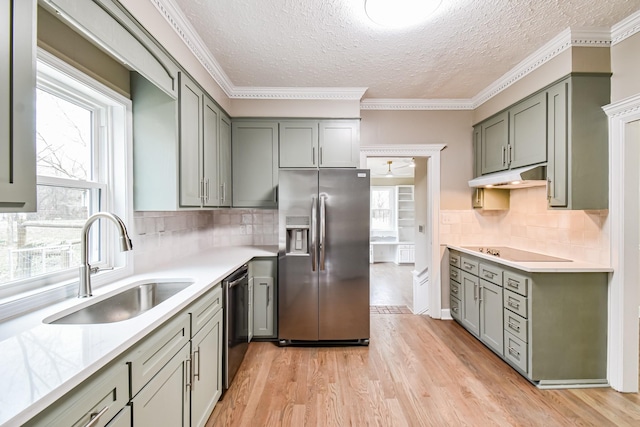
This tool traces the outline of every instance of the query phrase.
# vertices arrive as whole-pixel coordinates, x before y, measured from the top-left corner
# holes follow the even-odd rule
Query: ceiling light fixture
[[[436,11],[442,2],[442,0],[365,0],[365,11],[368,17],[375,23],[387,27],[391,27],[395,28],[412,26],[423,21]]]
[[[388,170],[385,176],[389,178],[394,176],[391,170],[391,167],[392,161],[387,161],[388,166]]]

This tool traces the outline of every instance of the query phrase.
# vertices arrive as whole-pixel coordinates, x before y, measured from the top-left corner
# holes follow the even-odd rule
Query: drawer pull
[[[488,271],[484,270],[486,271],[483,271],[484,276],[491,279],[496,276],[496,273],[495,273]]]
[[[511,347],[508,347],[508,353],[515,357],[519,360],[520,360],[520,353]]]
[[[520,282],[512,279],[510,278],[509,280],[508,278],[507,285],[510,287],[517,289],[519,288]]]
[[[508,322],[508,326],[515,331],[520,332],[520,326],[510,322]]]
[[[451,289],[452,293],[457,294],[459,293],[459,290],[458,289],[454,287],[454,288]]]
[[[452,277],[456,277],[456,278],[458,277],[458,273],[455,271],[451,271],[451,275]]]
[[[514,303],[513,301],[509,300],[507,304],[508,304],[508,306],[513,308],[515,309],[519,309],[519,303]]]
[[[466,262],[464,262],[463,265],[465,269],[470,270],[474,267],[474,265]]]
[[[94,412],[90,414],[90,421],[84,426],[87,427],[92,427],[97,425],[101,417],[108,411],[109,407],[110,406],[105,406],[103,409],[98,412]]]
[[[452,310],[453,312],[458,313],[458,307],[453,307]]]
[[[450,261],[451,264],[454,265],[458,265],[459,261],[457,258],[452,258]]]

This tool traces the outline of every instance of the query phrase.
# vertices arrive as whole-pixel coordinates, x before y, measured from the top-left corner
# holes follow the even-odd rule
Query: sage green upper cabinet
[[[279,122],[279,129],[280,133],[279,142],[279,166],[282,168],[295,167],[316,167],[319,165],[318,128],[319,125],[318,121],[291,121],[289,122]]]
[[[204,95],[194,82],[181,73],[180,80],[180,95],[179,99],[180,111],[179,119],[180,127],[180,206],[200,207],[203,201],[202,168],[203,149],[202,145],[203,129],[203,103]]]
[[[481,139],[482,143],[481,152],[481,170],[482,174],[486,174],[508,169],[507,157],[508,135],[508,112],[505,111],[489,119],[481,124]]]
[[[2,94],[0,105],[0,212],[32,212],[36,210],[36,159],[35,136],[35,96],[36,0],[0,0],[0,18],[3,24],[0,30],[0,90]]]
[[[357,167],[359,163],[359,120],[338,120],[298,121],[293,120],[280,122],[279,149],[279,166],[283,168],[291,167],[302,168],[330,167],[339,168],[345,167],[350,168]]]
[[[220,206],[219,171],[220,173],[219,164],[221,159],[220,155],[219,136],[219,127],[221,112],[215,103],[206,95],[204,95],[203,124],[202,150],[203,156],[202,160],[203,166],[203,175],[202,179],[203,187],[203,206],[210,207]]]
[[[359,152],[360,124],[359,120],[333,120],[329,121],[320,121],[319,128],[319,167],[354,168],[359,166]]]
[[[547,147],[546,140],[547,136],[546,127],[546,93],[542,92],[519,103],[509,109],[509,144],[507,148],[507,162],[510,169],[541,163],[547,161]]]
[[[274,121],[232,121],[232,153],[233,207],[250,207],[277,208],[278,160],[278,123]]]
[[[482,125],[476,125],[473,130],[473,150],[474,154],[473,175],[474,178],[478,177],[482,175]]]
[[[231,157],[231,119],[223,113],[220,114],[219,131],[219,180],[218,184],[219,196],[219,207],[231,207],[232,170],[231,166],[232,162]]]
[[[547,195],[549,208],[581,210],[604,209],[608,208],[608,131],[607,118],[601,107],[610,102],[610,75],[573,75],[548,89],[548,103],[547,112],[548,128]]]

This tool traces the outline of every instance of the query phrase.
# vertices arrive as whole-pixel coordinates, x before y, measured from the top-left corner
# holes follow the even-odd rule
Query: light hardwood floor
[[[558,426],[581,425],[606,426],[640,426],[640,398],[638,394],[622,394],[609,389],[539,390],[528,382],[456,323],[408,314],[371,314],[371,342],[369,347],[278,347],[272,343],[251,343],[244,361],[229,391],[215,409],[206,426],[508,426]]]

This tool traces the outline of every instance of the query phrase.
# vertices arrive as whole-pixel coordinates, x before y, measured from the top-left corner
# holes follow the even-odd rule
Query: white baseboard
[[[453,320],[450,313],[450,309],[442,309],[441,312],[441,320]]]

